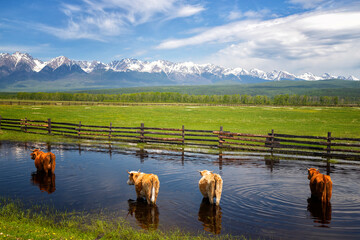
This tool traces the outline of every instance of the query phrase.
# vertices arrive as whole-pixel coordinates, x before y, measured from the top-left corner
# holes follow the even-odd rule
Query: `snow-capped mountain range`
[[[26,53],[16,52],[12,54],[6,53],[0,53],[0,84],[2,81],[8,83],[29,80],[39,80],[44,79],[51,80],[64,78],[68,79],[75,76],[85,78],[91,82],[98,82],[105,81],[115,83],[118,81],[126,82],[125,86],[136,86],[146,83],[146,85],[163,84],[169,85],[188,84],[209,84],[228,80],[243,83],[253,83],[269,81],[292,80],[303,80],[312,81],[330,79],[355,80],[360,80],[353,76],[336,76],[326,73],[321,76],[317,76],[311,73],[307,73],[297,76],[288,72],[275,70],[271,72],[267,72],[257,69],[246,70],[242,68],[227,68],[210,64],[197,64],[190,62],[175,63],[163,60],[151,61],[142,61],[134,59],[125,59],[113,61],[107,64],[97,61],[76,61],[63,56],[57,57],[46,62],[34,58]]]

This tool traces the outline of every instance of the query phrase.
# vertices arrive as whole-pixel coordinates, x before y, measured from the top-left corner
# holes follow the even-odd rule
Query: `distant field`
[[[11,106],[0,105],[0,116],[10,118],[26,118],[36,120],[46,120],[50,118],[54,121],[77,123],[80,121],[84,124],[109,125],[110,121],[115,126],[138,126],[142,123],[149,127],[164,127],[179,128],[183,125],[188,129],[218,130],[222,125],[225,131],[260,134],[268,134],[273,128],[277,133],[300,134],[326,136],[328,131],[332,131],[332,136],[345,137],[360,137],[360,108],[352,108],[338,107],[334,108],[320,107],[260,107],[188,106],[70,106],[25,106],[21,105]],[[0,131],[0,139],[8,139],[13,134],[8,131]]]
[[[264,95],[270,97],[281,94],[293,94],[315,96],[333,96],[346,97],[360,99],[360,81],[331,80],[315,81],[285,81],[270,81],[266,83],[250,84],[207,85],[193,86],[171,86],[149,87],[136,87],[112,89],[104,89],[80,91],[81,92],[91,93],[112,94],[134,93],[145,92],[175,92],[184,94],[205,95],[229,95],[236,94],[245,95],[243,94],[252,95]]]

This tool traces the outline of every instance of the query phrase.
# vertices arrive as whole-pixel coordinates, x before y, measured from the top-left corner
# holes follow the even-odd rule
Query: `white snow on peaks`
[[[50,67],[55,70],[56,69],[62,65],[64,65],[64,64],[69,66],[72,65],[72,61],[64,56],[61,56],[57,57],[49,61],[46,65]]]
[[[309,81],[313,81],[329,79],[338,79],[358,81],[360,80],[354,76],[350,76],[346,77],[342,76],[335,76],[328,73],[318,76],[308,72],[297,76],[289,72],[274,70],[270,72],[267,72],[254,68],[249,71],[240,67],[234,68],[227,68],[211,64],[198,64],[191,62],[184,62],[176,63],[164,60],[148,61],[143,61],[135,59],[127,58],[120,60],[115,60],[107,64],[97,61],[79,61],[71,60],[65,56],[61,56],[54,58],[47,62],[36,59],[26,53],[16,52],[11,55],[7,53],[0,53],[0,66],[6,65],[9,69],[16,70],[21,70],[39,72],[46,66],[47,66],[54,70],[61,66],[65,65],[71,68],[75,65],[79,66],[84,72],[89,73],[99,70],[104,71],[127,72],[131,71],[151,73],[163,73],[170,77],[174,77],[177,79],[184,79],[190,77],[201,77],[203,80],[212,75],[224,79],[232,75],[241,79],[241,76],[249,76],[266,80],[278,81],[283,79],[294,80],[300,79]]]
[[[308,72],[306,73],[305,73],[301,75],[298,76],[298,78],[310,81],[324,80],[322,79],[324,78],[316,76],[313,74]]]
[[[350,75],[347,79],[347,80],[360,81],[360,79],[355,77],[356,76]]]
[[[39,72],[45,67],[47,63],[45,62],[43,62],[37,59],[34,60],[35,65],[33,69],[33,71],[38,72]]]
[[[235,68],[233,69],[225,69],[224,74],[227,75],[231,75],[231,74],[236,76],[241,75],[250,75],[250,72],[242,68]]]
[[[75,61],[77,65],[79,65],[83,71],[87,72],[85,73],[90,73],[95,70],[109,70],[109,66],[100,62],[101,61],[91,61],[93,62],[85,61]]]

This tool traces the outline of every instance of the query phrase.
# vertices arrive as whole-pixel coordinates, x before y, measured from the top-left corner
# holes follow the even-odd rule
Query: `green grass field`
[[[327,136],[328,131],[332,132],[333,137],[360,137],[360,108],[334,107],[283,107],[259,106],[255,107],[237,106],[164,106],[157,105],[147,106],[26,106],[20,105],[14,106],[0,105],[0,115],[5,118],[27,118],[33,120],[46,120],[50,117],[52,121],[76,123],[102,125],[109,125],[111,121],[113,126],[124,126],[128,127],[139,126],[143,123],[148,127],[160,127],[181,128],[183,124],[186,129],[211,130],[219,130],[221,125],[227,131],[256,134],[267,134],[273,129],[278,133],[320,136]],[[8,131],[1,131],[0,136],[1,140],[11,139],[11,135],[19,135]],[[29,140],[30,136],[20,138]]]
[[[81,239],[142,239],[151,240],[166,239],[170,240],[185,239],[189,240],[192,239],[196,240],[209,239],[247,239],[242,236],[214,236],[205,233],[193,234],[182,232],[177,229],[169,231],[152,230],[148,231],[142,230],[138,230],[132,227],[123,219],[113,214],[107,212],[96,214],[87,214],[80,212],[61,212],[47,206],[38,205],[34,205],[27,209],[23,205],[21,201],[0,198],[0,239],[63,239],[72,239],[76,240]]]

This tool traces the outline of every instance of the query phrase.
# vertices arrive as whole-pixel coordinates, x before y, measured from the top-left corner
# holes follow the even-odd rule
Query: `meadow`
[[[158,127],[181,128],[183,124],[186,129],[211,130],[219,130],[222,125],[225,132],[226,131],[256,134],[267,134],[273,129],[278,133],[320,136],[327,136],[327,132],[332,132],[332,137],[359,137],[360,133],[360,108],[356,107],[285,107],[263,106],[196,106],[188,105],[178,106],[174,105],[166,106],[162,105],[138,106],[80,106],[43,106],[35,105],[31,106],[25,105],[0,105],[0,115],[5,118],[27,118],[33,120],[46,120],[51,117],[51,121],[76,123],[100,125],[109,125],[111,121],[113,126],[117,126],[136,127],[143,123],[148,127]],[[25,134],[7,131],[0,131],[0,140],[31,140],[31,134]],[[50,140],[53,138],[45,139]]]
[[[207,239],[246,239],[244,236],[234,237],[227,235],[219,237],[206,234],[191,234],[183,232],[177,229],[165,232],[157,230],[151,231],[137,230],[129,225],[125,220],[116,216],[111,216],[109,213],[87,214],[80,212],[62,212],[45,205],[38,205],[34,204],[31,208],[26,209],[21,201],[1,198],[0,201],[0,239],[101,239],[145,239],[149,240],[154,239],[192,239],[196,240]]]

